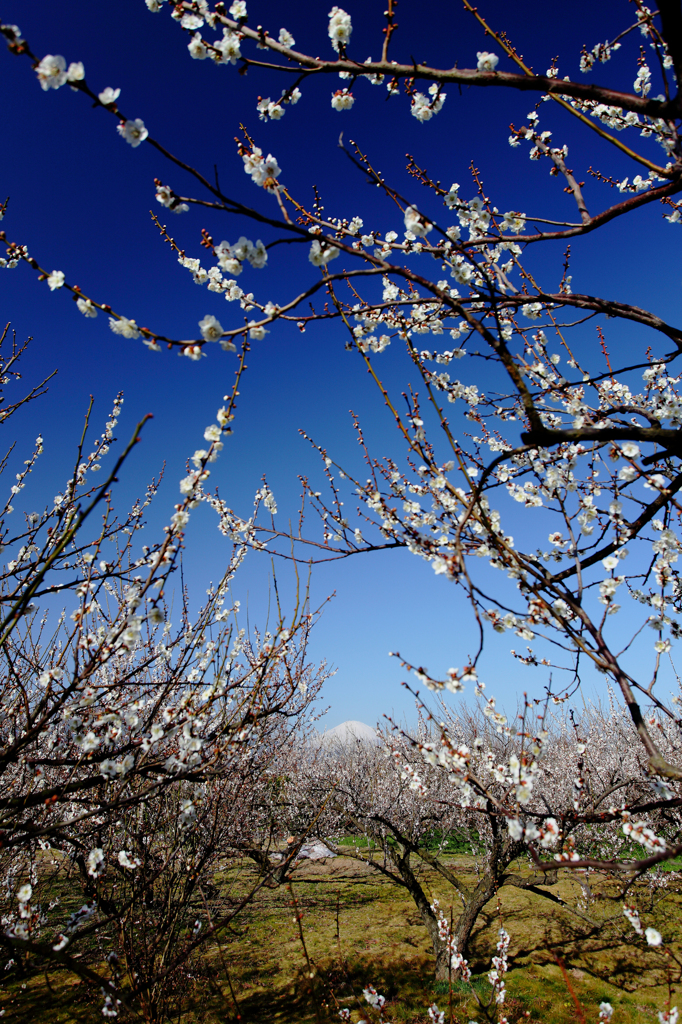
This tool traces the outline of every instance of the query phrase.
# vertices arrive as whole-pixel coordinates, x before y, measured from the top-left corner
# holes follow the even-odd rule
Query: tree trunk
[[[466,900],[464,908],[454,927],[454,940],[458,951],[464,955],[467,955],[470,936],[479,914],[487,902],[494,896],[496,889],[496,880],[493,874],[486,872],[485,876]]]
[[[438,927],[438,920],[410,864],[410,853],[408,849],[401,854],[385,843],[385,850],[387,855],[400,875],[406,887],[413,899],[430,938],[436,961],[435,977],[437,981],[448,980],[449,970],[447,947],[440,937]]]

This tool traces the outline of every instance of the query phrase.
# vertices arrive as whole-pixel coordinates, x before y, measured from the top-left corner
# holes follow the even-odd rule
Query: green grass
[[[339,1007],[351,1008],[353,1021],[370,1018],[361,991],[371,982],[388,1000],[386,1019],[399,1024],[428,1024],[427,1007],[434,1001],[448,1013],[451,999],[453,1024],[482,1019],[469,986],[454,978],[452,988],[433,980],[433,960],[427,935],[410,897],[361,863],[340,856],[325,863],[302,863],[294,874],[294,888],[314,977],[310,978],[287,887],[265,888],[239,918],[237,931],[225,934],[220,944],[206,945],[190,964],[179,988],[184,999],[178,1024],[223,1024],[237,1019],[230,983],[244,1024],[313,1024],[317,1021],[338,1021]],[[592,876],[589,882],[597,898],[589,911],[601,919],[617,914],[617,923],[592,934],[580,920],[531,893],[509,887],[500,891],[500,911],[494,901],[485,908],[474,930],[470,954],[474,989],[485,1000],[491,990],[486,977],[501,918],[511,937],[506,1010],[510,1024],[525,1020],[539,1024],[572,1024],[579,1019],[560,962],[589,1022],[596,1021],[599,1003],[606,998],[614,1007],[613,1024],[636,1024],[657,1019],[655,1011],[664,1008],[667,991],[661,953],[628,941],[634,935],[620,915],[614,883]],[[102,996],[58,969],[19,975],[7,970],[0,999],[6,1020],[49,1024],[102,1022]],[[627,898],[639,904],[645,925],[654,924],[682,955],[676,940],[682,918],[682,888],[674,877],[650,914],[648,886],[637,884]],[[216,880],[220,890],[230,886],[233,899],[255,879],[252,866],[232,867]],[[449,916],[453,894],[432,871],[424,870],[421,882]],[[471,857],[453,855],[450,864],[471,882],[474,877]],[[581,890],[570,878],[559,886],[562,897],[575,903]],[[103,956],[94,943],[84,956],[96,965]]]

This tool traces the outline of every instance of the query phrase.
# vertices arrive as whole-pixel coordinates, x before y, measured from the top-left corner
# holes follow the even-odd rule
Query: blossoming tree
[[[114,509],[112,488],[144,424],[140,425],[101,483],[95,473],[106,469],[123,400],[119,394],[103,432],[91,441],[90,408],[72,472],[50,507],[36,513],[32,474],[41,466],[42,436],[9,489],[0,517],[4,559],[0,580],[0,696],[3,708],[0,740],[3,792],[0,802],[0,863],[3,879],[1,943],[11,956],[8,966],[57,962],[104,992],[104,1016],[116,1016],[121,1001],[150,1021],[166,1020],[179,972],[206,938],[217,936],[254,894],[245,894],[236,905],[211,907],[200,896],[221,860],[240,847],[249,830],[253,793],[268,779],[279,754],[306,725],[326,672],[308,664],[306,651],[314,616],[303,606],[285,620],[282,613],[271,632],[249,638],[237,622],[239,602],[228,601],[230,583],[246,552],[245,543],[236,542],[220,579],[210,585],[204,606],[192,614],[187,593],[179,593],[175,629],[167,613],[190,507],[198,504],[190,491],[176,507],[159,542],[136,546],[159,481],[119,520]],[[24,347],[9,343],[6,327],[0,373],[4,384],[15,384]],[[94,969],[79,959],[81,947],[95,936],[104,944],[106,969]],[[12,414],[44,393],[44,382],[3,408],[3,430],[8,431]],[[75,890],[84,902],[70,914],[56,893]],[[199,462],[216,459],[222,442],[215,438]]]
[[[44,91],[67,85],[115,120],[116,131],[132,147],[154,147],[161,161],[155,196],[163,208],[182,215],[194,207],[239,218],[264,237],[217,242],[207,230],[193,256],[159,223],[163,235],[195,282],[230,304],[224,315],[203,314],[197,338],[173,338],[139,325],[131,309],[114,311],[102,295],[86,295],[60,270],[45,268],[38,257],[4,235],[6,268],[26,262],[52,291],[71,291],[83,316],[107,313],[113,332],[159,352],[164,344],[197,361],[217,342],[233,358],[285,320],[306,328],[333,320],[345,326],[348,347],[364,365],[396,426],[402,450],[383,459],[364,445],[366,477],[328,452],[323,439],[315,441],[328,478],[329,496],[305,478],[306,501],[321,519],[321,533],[304,524],[295,533],[275,527],[273,495],[263,488],[261,521],[245,520],[203,489],[212,450],[198,450],[181,488],[186,502],[208,500],[218,510],[222,532],[302,561],[353,557],[384,548],[407,548],[464,591],[477,635],[446,678],[435,678],[413,659],[405,662],[430,690],[457,693],[472,685],[492,725],[504,734],[518,731],[486,693],[478,671],[490,632],[511,634],[528,646],[511,654],[522,665],[552,672],[551,698],[567,700],[591,670],[602,674],[621,693],[662,803],[679,800],[678,709],[672,647],[680,634],[679,519],[681,408],[676,369],[682,347],[682,329],[621,297],[572,291],[571,243],[626,218],[664,216],[673,232],[682,220],[679,79],[682,72],[682,16],[675,0],[614,9],[611,36],[579,54],[562,54],[539,74],[469,0],[462,7],[480,30],[480,48],[446,69],[415,61],[401,40],[394,0],[388,0],[377,59],[360,60],[353,50],[353,23],[347,11],[333,6],[315,52],[296,50],[295,27],[252,25],[246,3],[146,0],[151,16],[173,18],[187,38],[188,58],[282,78],[282,94],[253,102],[259,133],[243,131],[236,154],[252,184],[229,194],[194,166],[191,153],[176,155],[121,100],[117,88],[90,86],[82,64],[36,53],[15,24],[1,27],[12,54],[30,62]],[[470,184],[444,187],[432,171],[409,159],[410,194],[376,168],[375,157],[352,144],[338,155],[376,188],[376,223],[325,211],[319,193],[311,205],[282,182],[283,171],[267,144],[268,125],[331,81],[330,118],[342,117],[356,103],[375,103],[379,90],[394,103],[407,103],[421,130],[430,131],[444,116],[452,87],[523,93],[526,108],[506,137],[516,160],[529,156],[528,176],[547,169],[563,201],[531,212],[501,208],[475,165]],[[537,731],[524,719],[520,751],[504,770],[512,781],[496,810],[513,840],[526,843],[540,870],[556,870],[536,842],[550,820],[531,816]],[[303,250],[301,287],[284,303],[246,291],[236,282],[245,264],[275,274],[283,244]],[[620,804],[608,811],[648,853],[639,870],[682,852],[677,832],[666,839]],[[406,347],[412,375],[395,394],[383,383],[381,366],[398,345]],[[630,69],[630,89],[595,83],[616,69]],[[206,441],[218,444],[233,415],[226,406]],[[568,844],[555,853],[564,867],[585,868]],[[193,179],[197,190],[186,196],[170,179],[181,171]],[[579,169],[559,133],[580,139]],[[360,503],[354,522],[341,501],[346,490]],[[461,783],[471,785],[472,758],[464,756]],[[566,248],[555,266],[550,258],[559,242]],[[443,758],[452,745],[444,731]],[[562,73],[570,60],[576,75]]]

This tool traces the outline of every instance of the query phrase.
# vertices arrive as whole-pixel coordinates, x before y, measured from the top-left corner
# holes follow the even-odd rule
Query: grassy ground
[[[288,887],[265,888],[238,920],[238,929],[225,935],[220,944],[207,945],[177,980],[180,1024],[215,1024],[236,1020],[251,1024],[309,1024],[337,1019],[339,1007],[349,1007],[354,1021],[368,1016],[361,989],[371,983],[387,997],[386,1019],[407,1024],[428,1024],[427,1008],[434,1000],[452,1019],[459,1024],[481,1017],[469,987],[455,980],[451,997],[447,984],[433,981],[433,960],[427,935],[410,897],[363,864],[342,857],[322,863],[305,862],[295,871],[292,891],[302,917],[304,951]],[[629,939],[635,935],[622,917],[600,931],[536,895],[507,887],[500,892],[500,910],[494,900],[486,907],[475,929],[470,954],[475,989],[485,996],[490,991],[485,975],[490,966],[501,918],[511,937],[506,1010],[510,1024],[519,1021],[566,1024],[581,1020],[573,996],[584,1006],[586,1021],[597,1021],[599,1002],[607,999],[614,1007],[613,1024],[655,1021],[667,998],[666,955]],[[0,1000],[5,1020],[43,1024],[102,1021],[102,996],[59,970],[20,976],[7,971]],[[677,955],[682,909],[682,885],[674,878],[652,898],[649,887],[632,890],[628,898],[639,905],[646,925],[656,925]],[[620,913],[614,884],[593,877],[590,915],[604,920]],[[430,870],[423,873],[423,885],[449,915],[453,895]],[[248,866],[229,876],[233,893],[253,880],[256,873]],[[582,890],[569,879],[553,890],[576,905]],[[464,876],[471,875],[472,859],[461,856],[451,859]],[[84,955],[96,964],[102,955],[94,948]]]

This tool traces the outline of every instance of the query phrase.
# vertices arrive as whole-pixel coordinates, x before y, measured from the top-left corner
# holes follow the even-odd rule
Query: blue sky
[[[142,117],[155,138],[210,177],[216,164],[224,191],[268,210],[268,198],[244,175],[234,141],[241,121],[282,167],[281,179],[306,202],[317,183],[329,214],[363,217],[367,226],[403,229],[392,210],[348,163],[336,144],[340,131],[358,143],[398,187],[421,197],[404,170],[407,151],[447,185],[458,180],[465,196],[473,193],[467,168],[473,159],[498,207],[570,216],[568,199],[543,167],[507,145],[509,122],[522,123],[535,100],[514,92],[449,88],[443,112],[424,126],[411,117],[404,96],[387,102],[385,89],[358,83],[353,110],[335,114],[328,103],[336,83],[328,78],[303,85],[303,99],[279,122],[259,123],[256,113],[257,96],[279,95],[282,80],[269,73],[238,75],[236,69],[189,59],[186,37],[165,11],[152,16],[142,0],[118,0],[115,6],[75,0],[53,4],[3,0],[2,20],[17,23],[35,52],[84,62],[90,88],[121,87],[120,105],[129,117]],[[209,210],[173,217],[153,200],[155,176],[182,193],[199,194],[188,175],[171,167],[147,144],[133,150],[116,135],[115,120],[66,88],[43,93],[28,61],[3,52],[0,67],[3,95],[1,196],[11,196],[4,227],[10,239],[25,243],[43,266],[63,270],[68,280],[131,318],[173,337],[196,337],[198,319],[211,312],[232,327],[240,311],[195,285],[157,235],[148,210],[158,213],[190,255],[200,255],[200,229],[205,226],[216,240],[255,235],[252,226]],[[167,519],[187,457],[198,445],[233,377],[235,357],[215,350],[198,364],[112,335],[103,316],[86,321],[65,292],[50,293],[24,265],[0,277],[3,317],[23,336],[35,338],[22,365],[26,382],[58,368],[48,396],[20,414],[18,436],[28,444],[40,429],[46,440],[46,457],[31,497],[37,504],[49,500],[66,477],[90,393],[103,420],[118,389],[127,396],[118,435],[123,442],[144,413],[154,414],[118,488],[123,502],[139,492],[165,461],[167,478],[147,529],[158,529]],[[253,346],[234,433],[212,478],[233,508],[246,514],[264,473],[278,500],[280,521],[296,514],[300,473],[319,474],[319,462],[297,432],[302,427],[343,463],[363,475],[348,410],[357,411],[376,452],[399,451],[397,439],[357,354],[344,351],[343,333],[332,323],[300,333],[284,324]],[[455,589],[407,553],[393,551],[316,569],[312,581],[313,604],[336,592],[315,633],[312,657],[326,658],[339,669],[326,690],[330,726],[349,718],[373,722],[383,712],[407,713],[411,703],[399,685],[405,674],[386,652],[397,649],[437,674],[467,659],[470,618]],[[651,208],[574,244],[574,288],[648,307],[679,323],[681,272],[676,232]],[[528,62],[543,72],[558,52],[560,73],[578,77],[579,52],[626,26],[633,11],[628,3],[554,5],[532,0],[514,6],[493,0],[479,8],[497,28],[506,28]],[[495,49],[455,0],[432,8],[402,0],[393,58],[472,67],[477,49]],[[250,23],[290,30],[302,50],[332,56],[326,33],[328,5],[315,0],[287,5],[249,1]],[[304,253],[280,246],[264,272],[246,268],[239,284],[280,302],[313,277]],[[199,596],[221,563],[223,543],[209,509],[203,509],[189,527],[186,577]],[[566,141],[582,179],[589,164],[611,173],[633,173],[598,143],[590,146],[548,103],[540,111],[558,144]],[[510,637],[492,638],[482,671],[490,689],[511,706],[519,689],[544,682],[519,671],[506,655]],[[270,562],[250,554],[234,588],[254,623],[262,624],[268,611]],[[384,0],[348,1],[353,23],[352,54],[360,59],[378,55]],[[379,366],[386,381],[401,391],[407,379],[404,356],[392,349]],[[634,63],[624,55],[594,77],[631,89]],[[561,275],[561,250],[548,246],[533,258],[551,288]],[[585,195],[599,207],[605,198],[589,179]],[[616,345],[633,344],[642,337],[633,330],[611,340]],[[285,591],[292,581],[283,566],[279,569]]]

